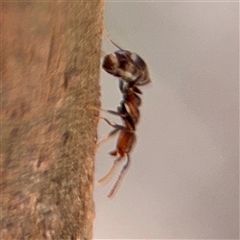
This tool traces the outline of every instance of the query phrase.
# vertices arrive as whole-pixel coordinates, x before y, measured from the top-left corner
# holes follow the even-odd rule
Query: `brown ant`
[[[108,173],[101,179],[98,181],[102,184],[105,184],[113,175],[118,164],[127,156],[127,163],[123,167],[117,180],[107,197],[112,197],[115,193],[130,163],[130,154],[136,141],[136,136],[135,132],[137,123],[139,122],[140,116],[139,108],[141,104],[141,100],[138,94],[142,94],[138,87],[151,83],[147,66],[143,59],[135,53],[122,49],[112,41],[108,34],[106,33],[109,39],[119,50],[113,53],[106,55],[104,58],[102,66],[104,70],[114,76],[119,77],[119,88],[123,96],[123,98],[117,111],[107,110],[102,110],[112,114],[120,116],[123,122],[123,125],[112,123],[107,119],[103,118],[108,124],[114,128],[108,135],[106,139],[101,140],[98,144],[104,140],[108,139],[119,132],[119,134],[115,150],[111,151],[109,154],[113,156],[117,156],[117,158],[114,162],[112,167]]]

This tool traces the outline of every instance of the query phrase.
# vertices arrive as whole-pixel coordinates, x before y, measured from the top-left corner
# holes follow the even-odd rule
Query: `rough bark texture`
[[[1,224],[1,239],[9,240],[18,239],[92,239],[92,224],[94,217],[93,190],[94,156],[94,145],[96,141],[97,113],[87,108],[88,104],[99,107],[99,79],[103,9],[103,1],[83,0],[71,2],[21,2],[1,3],[1,25],[2,47],[1,76],[2,84],[1,105],[2,142],[1,151],[1,191],[2,195]]]

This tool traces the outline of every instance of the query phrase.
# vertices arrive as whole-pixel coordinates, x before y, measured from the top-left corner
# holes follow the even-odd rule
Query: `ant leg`
[[[98,117],[104,120],[111,126],[114,128],[115,128],[119,130],[128,131],[129,132],[130,131],[131,133],[131,129],[128,128],[122,125],[117,125],[119,124],[112,123],[107,119],[103,117]]]
[[[99,111],[107,112],[108,113],[122,117],[126,116],[124,115],[126,114],[122,114],[116,111],[103,109],[102,108],[98,108],[94,106],[90,105],[89,105],[86,107],[92,110]]]
[[[109,113],[113,115],[117,115],[118,116],[123,117],[127,114],[122,114],[116,111],[111,110],[107,110],[101,109],[103,111]]]
[[[122,80],[120,78],[119,80],[119,88],[122,94],[123,92],[124,94],[124,84]]]
[[[114,130],[109,133],[109,134],[98,141],[96,145],[95,150],[97,150],[100,146],[101,145],[106,142],[114,136],[116,135],[117,132],[118,134],[119,129],[114,129]]]
[[[112,123],[107,119],[103,117],[97,117],[104,120],[111,126],[120,130],[129,131],[135,130],[135,125],[132,118],[131,117],[127,111],[123,103],[119,109],[120,109],[119,112],[114,111],[112,110],[99,109],[93,106],[90,105],[86,106],[90,109],[97,111],[102,111],[115,115],[120,116],[121,118],[126,120],[131,125],[131,129],[127,127],[113,123]],[[121,110],[124,112],[120,112]]]
[[[127,162],[123,167],[118,178],[110,192],[109,191],[108,198],[110,198],[114,197],[115,193],[116,195],[117,189],[118,189],[123,178],[126,172],[130,165],[130,157],[128,153],[127,156]]]
[[[116,135],[117,132],[121,130],[126,131],[130,131],[132,130],[124,126],[113,123],[112,123],[107,119],[102,117],[98,117],[104,120],[111,126],[115,129],[109,133],[106,137],[104,137],[98,141],[95,147],[95,151],[105,142],[112,138],[112,137]]]
[[[113,176],[115,172],[117,167],[121,161],[122,160],[122,156],[118,158],[114,161],[113,165],[107,174],[102,178],[98,181],[101,185],[103,185],[107,183]]]

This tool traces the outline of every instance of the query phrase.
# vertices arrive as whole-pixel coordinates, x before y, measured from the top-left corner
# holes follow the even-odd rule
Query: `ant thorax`
[[[151,82],[147,66],[143,59],[137,54],[126,50],[119,50],[115,52],[107,55],[104,58],[102,66],[105,71],[112,75],[120,78],[120,79],[129,83],[134,83],[134,85],[139,86],[145,85]]]

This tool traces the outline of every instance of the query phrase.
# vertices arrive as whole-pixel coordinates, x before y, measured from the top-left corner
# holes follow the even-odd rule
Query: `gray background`
[[[94,228],[94,239],[101,239],[222,239],[238,238],[238,211],[239,203],[238,176],[239,172],[238,157],[238,107],[239,27],[239,3],[230,2],[158,2],[107,1],[105,12],[105,26],[116,43],[126,49],[136,52],[145,59],[149,66],[153,84],[141,88],[143,92],[141,112],[141,120],[137,128],[138,140],[132,155],[132,165],[127,173],[115,198],[110,201],[106,196],[110,190],[117,176],[107,185],[103,187],[96,184],[95,191],[96,217]],[[102,89],[102,108],[115,110],[121,99],[116,78],[102,71],[101,85]],[[96,180],[105,175],[110,168],[114,159],[107,153],[115,148],[116,137],[102,146],[98,151],[96,161]],[[99,122],[99,138],[104,136],[112,129],[104,121]],[[114,52],[116,48],[104,37],[103,50],[107,53]],[[110,120],[121,123],[117,117],[101,113]]]

